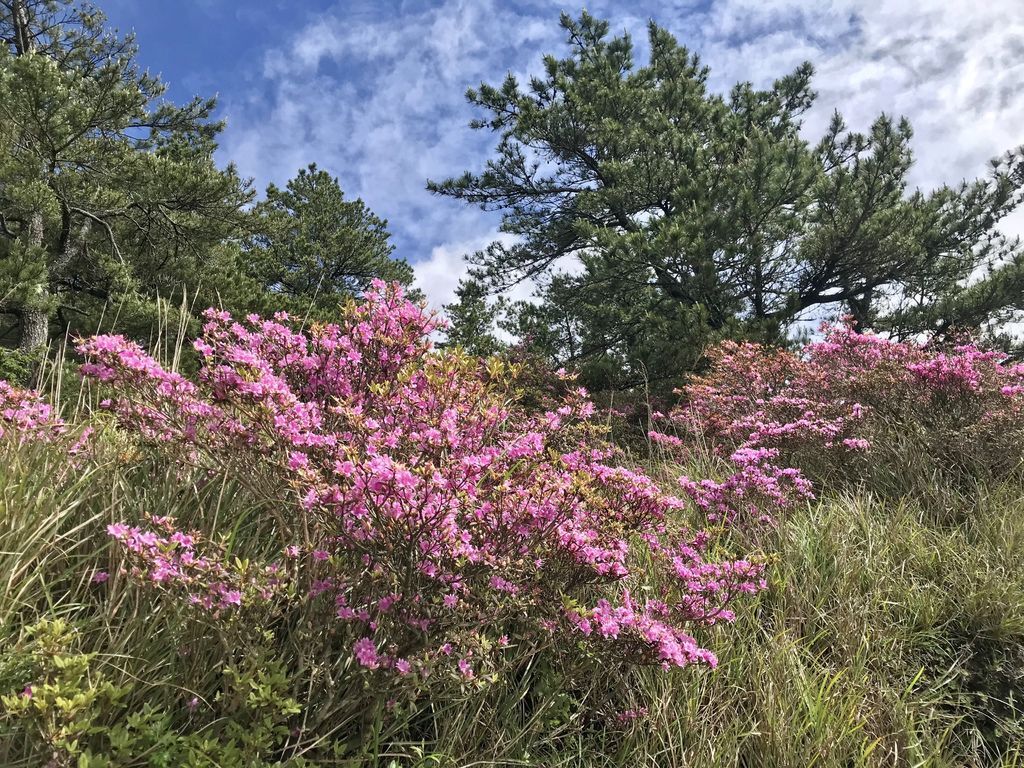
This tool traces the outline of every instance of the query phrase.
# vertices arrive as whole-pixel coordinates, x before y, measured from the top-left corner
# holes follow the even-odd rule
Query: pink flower
[[[648,709],[644,707],[640,707],[640,708],[625,710],[616,715],[616,721],[620,724],[626,724],[641,718],[645,718],[648,714]]]
[[[101,584],[106,582],[109,578],[109,573],[105,571],[98,571],[93,574],[91,581],[96,584]]]
[[[353,647],[353,652],[359,664],[368,669],[375,669],[379,667],[379,659],[377,650],[373,642],[368,638],[364,637],[356,641]]]

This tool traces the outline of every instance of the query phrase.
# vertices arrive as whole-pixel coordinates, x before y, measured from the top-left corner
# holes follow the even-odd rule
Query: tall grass
[[[924,501],[879,499],[866,491],[825,498],[791,514],[763,544],[772,554],[772,586],[732,625],[714,628],[718,670],[591,669],[587,686],[564,687],[562,680],[582,678],[551,666],[542,649],[526,649],[500,685],[391,711],[386,702],[357,721],[341,719],[339,705],[351,677],[326,625],[315,647],[297,645],[288,626],[274,626],[263,650],[287,670],[291,693],[304,708],[297,721],[306,737],[285,741],[278,758],[303,756],[336,765],[793,766],[1015,766],[1024,762],[1024,498],[1018,483],[957,490],[969,515],[934,509],[934,498],[957,499],[949,489],[936,488]],[[90,463],[72,472],[61,455],[46,446],[5,446],[0,453],[0,670],[22,628],[41,618],[63,617],[76,627],[82,651],[96,653],[95,665],[118,683],[132,683],[131,707],[163,706],[182,732],[193,727],[185,700],[213,701],[222,685],[224,667],[244,660],[215,626],[189,619],[179,607],[133,588],[118,566],[103,529],[112,521],[141,519],[143,513],[169,516],[222,537],[233,555],[254,558],[275,548],[274,517],[260,498],[229,478],[192,477],[134,450],[111,433],[100,439],[101,450]],[[31,765],[22,747],[0,719],[0,764]],[[613,711],[646,708],[647,714],[628,723],[614,720]],[[92,583],[97,571],[110,571],[108,583]],[[669,477],[681,468],[662,466]]]

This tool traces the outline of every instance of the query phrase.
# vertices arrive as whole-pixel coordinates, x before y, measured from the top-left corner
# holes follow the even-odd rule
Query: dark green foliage
[[[24,387],[30,385],[34,370],[39,360],[38,353],[28,353],[12,349],[0,348],[0,379],[15,385]]]
[[[330,317],[342,301],[361,294],[374,278],[410,285],[413,276],[412,269],[404,260],[394,259],[386,222],[372,213],[360,199],[346,200],[337,179],[312,164],[288,182],[284,189],[269,185],[265,200],[256,205],[253,214],[253,233],[247,241],[242,255],[243,271],[257,283],[271,308]]]
[[[221,124],[211,119],[214,101],[198,98],[180,108],[163,100],[164,83],[137,68],[133,40],[106,29],[104,15],[90,6],[66,0],[5,0],[0,3],[0,35],[6,42],[0,54],[0,213],[3,217],[0,239],[0,308],[11,321],[5,335],[28,350],[46,343],[52,322],[64,329],[94,331],[101,315],[116,316],[120,328],[139,334],[152,327],[158,313],[155,296],[180,296],[184,286],[213,300],[217,279],[223,279],[231,252],[217,246],[236,232],[252,192],[231,166],[219,170],[212,159]]]
[[[623,385],[670,380],[694,365],[706,343],[725,337],[781,341],[795,321],[838,310],[852,314],[858,323],[910,333],[930,327],[966,326],[975,329],[995,314],[1019,309],[1019,246],[1000,237],[994,226],[1019,203],[1024,165],[1018,151],[993,164],[989,178],[927,193],[907,190],[911,131],[907,121],[880,116],[865,135],[849,131],[837,114],[822,141],[811,145],[800,134],[802,117],[812,104],[811,65],[804,64],[763,91],[741,82],[725,98],[707,91],[708,70],[665,30],[650,24],[650,61],[637,67],[630,37],[608,37],[608,24],[585,13],[577,20],[561,17],[572,51],[567,58],[544,57],[544,73],[524,87],[510,74],[499,87],[483,84],[467,97],[484,115],[471,126],[499,134],[498,149],[483,171],[429,184],[432,191],[503,213],[502,230],[518,237],[512,246],[496,243],[472,257],[478,275],[497,291],[530,277],[540,282],[541,307],[519,306],[510,321],[557,361],[584,365],[593,384]],[[983,265],[992,270],[983,286],[964,287]]]
[[[494,298],[489,297],[487,288],[481,281],[470,277],[461,279],[456,290],[456,301],[443,307],[450,325],[446,333],[446,345],[457,346],[471,354],[486,356],[495,355],[506,347],[495,334],[496,325],[508,303],[500,297]]]

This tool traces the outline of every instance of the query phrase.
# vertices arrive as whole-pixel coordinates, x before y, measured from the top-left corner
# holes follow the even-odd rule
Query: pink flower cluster
[[[640,707],[635,709],[628,709],[620,712],[615,715],[615,722],[620,725],[625,725],[647,717],[650,711],[645,707]]]
[[[107,526],[107,533],[119,542],[129,557],[133,577],[183,597],[190,603],[217,617],[252,601],[266,601],[282,591],[287,581],[280,566],[274,563],[257,570],[251,570],[238,563],[229,563],[220,557],[200,554],[196,549],[199,533],[185,533],[177,529],[173,518],[155,517],[150,520],[152,527],[144,528],[118,523]],[[108,580],[105,573],[102,579],[93,579],[100,582]]]
[[[779,450],[764,448],[740,448],[729,455],[730,462],[738,470],[721,482],[705,479],[696,481],[686,476],[680,478],[679,483],[688,496],[706,513],[709,521],[741,525],[748,529],[753,525],[771,525],[776,511],[788,509],[803,500],[814,498],[811,484],[798,469],[778,466],[775,462]]]
[[[34,441],[48,442],[65,433],[67,428],[64,422],[42,398],[37,392],[16,387],[6,381],[0,380],[0,438],[7,436],[17,440],[19,444]]]
[[[951,467],[1002,466],[1008,471],[1024,458],[1020,440],[1024,419],[1024,366],[1006,364],[1000,354],[970,344],[942,347],[928,344],[902,343],[842,326],[825,326],[823,339],[798,352],[727,341],[711,353],[711,372],[692,381],[683,392],[683,402],[665,421],[678,432],[703,435],[724,454],[747,450],[773,452],[755,463],[741,462],[745,467],[769,468],[779,461],[826,474],[862,467],[858,455],[880,456],[897,437],[917,436],[921,449]],[[735,506],[714,496],[719,491],[704,482],[685,486],[706,508]],[[768,473],[801,494],[808,490],[798,477],[772,470]],[[753,483],[766,491],[775,505],[785,502],[762,480]],[[668,446],[676,437],[663,429],[658,440]]]
[[[195,382],[167,371],[127,340],[105,335],[82,342],[86,374],[110,386],[109,406],[124,427],[192,464],[212,468],[245,466],[287,489],[287,507],[280,521],[297,588],[348,627],[355,664],[420,681],[442,666],[464,681],[485,673],[509,647],[554,633],[576,638],[556,646],[572,649],[578,640],[636,663],[678,666],[715,659],[690,636],[688,626],[730,619],[733,599],[763,588],[763,565],[746,560],[722,561],[709,558],[711,535],[685,530],[675,513],[686,502],[665,493],[647,476],[618,465],[590,418],[594,409],[585,393],[563,375],[564,392],[539,408],[524,403],[516,387],[517,366],[432,350],[429,338],[436,320],[395,288],[377,282],[362,302],[345,306],[339,323],[302,330],[285,315],[239,321],[220,311],[207,311],[203,335],[195,344],[204,362]],[[197,568],[192,548],[168,530],[158,535],[120,526],[112,532],[151,581],[180,583],[187,592],[224,611],[242,589],[212,560]],[[642,585],[658,587],[641,605],[630,598]]]

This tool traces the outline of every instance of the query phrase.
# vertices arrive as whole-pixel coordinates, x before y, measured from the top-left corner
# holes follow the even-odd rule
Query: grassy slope
[[[874,501],[868,493],[824,499],[784,520],[770,545],[777,551],[771,589],[733,625],[716,629],[712,644],[722,660],[718,671],[640,672],[633,679],[641,691],[633,703],[650,707],[650,715],[623,729],[585,721],[572,707],[583,692],[552,692],[537,698],[538,673],[524,674],[504,706],[469,699],[449,703],[422,747],[442,764],[520,764],[698,766],[1016,765],[1024,762],[1024,738],[1019,699],[1024,693],[1024,498],[1018,485],[979,489],[962,499],[926,505]],[[88,583],[92,572],[116,568],[102,530],[111,521],[139,519],[143,510],[230,533],[239,553],[258,553],[266,518],[245,493],[216,482],[199,491],[169,474],[129,467],[112,449],[105,465],[61,478],[60,462],[42,448],[0,448],[0,638],[16,636],[19,626],[39,615],[62,615],[77,621],[84,649],[99,651],[98,661],[114,678],[136,680],[138,696],[180,710],[181,697],[204,684],[216,685],[215,664],[196,643],[189,658],[180,653],[183,635],[173,608],[142,599],[118,576],[102,587]],[[527,712],[523,690],[545,707]],[[408,745],[392,749],[392,754],[419,752]],[[612,674],[595,680],[595,689],[612,682]]]
[[[660,704],[654,729],[637,735],[640,754],[664,754],[668,763],[683,765],[970,765],[1017,764],[1023,744],[1018,697],[1024,694],[1024,523],[1018,489],[1006,488],[980,498],[975,513],[958,527],[939,527],[911,504],[874,502],[866,495],[826,500],[794,515],[782,525],[773,586],[754,612],[742,615],[718,649],[723,665],[714,673],[701,675],[698,683],[654,684]]]

